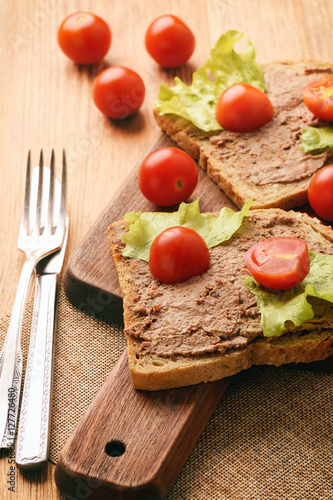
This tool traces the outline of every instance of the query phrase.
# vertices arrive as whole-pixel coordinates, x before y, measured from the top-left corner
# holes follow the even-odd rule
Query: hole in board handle
[[[126,448],[125,444],[122,441],[118,440],[112,440],[106,444],[105,449],[106,454],[112,457],[117,457],[121,456],[125,452]]]

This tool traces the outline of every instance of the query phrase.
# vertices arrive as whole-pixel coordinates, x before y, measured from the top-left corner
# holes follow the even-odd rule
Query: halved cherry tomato
[[[139,75],[131,69],[120,66],[113,66],[106,69],[99,74],[95,80],[93,87],[93,100],[98,109],[106,116],[113,119],[123,119],[131,115],[139,109],[144,101],[145,93],[145,86],[143,81]]]
[[[65,54],[76,63],[83,64],[91,64],[100,61],[106,54],[110,47],[112,38],[110,29],[108,25],[103,19],[96,15],[88,12],[76,12],[66,17],[60,26],[58,33],[58,42],[60,47]]]
[[[143,161],[139,168],[138,175],[138,184],[141,191],[146,198],[151,202],[157,205],[164,206],[172,206],[186,200],[192,193],[197,185],[198,177],[198,173],[196,165],[194,161],[188,154],[181,150],[173,147],[167,147],[158,149],[147,156]]]
[[[305,241],[297,238],[287,237],[274,237],[259,242],[252,246],[246,253],[245,259],[249,270],[258,283],[267,288],[277,290],[286,290],[296,286],[303,281],[310,269],[310,260],[307,245]]]
[[[145,44],[147,51],[156,62],[162,66],[167,67],[176,67],[185,64],[193,53],[195,46],[195,38],[192,32],[182,20],[173,15],[163,15],[153,21],[148,28],[145,37]]]
[[[327,165],[327,166],[319,170],[313,177],[310,182],[308,190],[308,199],[311,206],[318,216],[328,221],[333,221],[333,165]]]
[[[306,86],[303,91],[303,98],[306,105],[309,110],[317,117],[323,120],[333,121],[333,76],[329,76],[321,79]]]
[[[274,112],[273,106],[267,95],[255,87],[245,83],[240,83],[228,87],[220,96],[216,105],[215,111],[216,119],[221,126],[228,130],[236,132],[251,132],[258,129],[267,123],[272,119]]]
[[[152,275],[160,281],[166,283],[172,283],[183,282],[194,276],[201,274],[207,270],[209,266],[210,257],[208,248],[203,238],[195,231],[189,228],[181,226],[175,226],[162,231],[155,239],[152,244],[150,252],[149,267]]]

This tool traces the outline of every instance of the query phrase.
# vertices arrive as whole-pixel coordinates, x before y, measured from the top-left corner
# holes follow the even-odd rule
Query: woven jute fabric
[[[167,500],[333,500],[333,374],[309,367],[289,365],[277,368],[268,366],[254,367],[233,377],[227,390],[194,449],[169,493]],[[126,346],[124,335],[121,329],[89,316],[72,306],[59,285],[55,338],[54,381],[50,454],[50,460],[55,463],[62,447],[103,383]],[[22,336],[22,346],[25,366],[29,342],[30,326],[33,305],[31,300],[27,307]],[[2,346],[8,328],[9,316],[3,316],[0,320],[0,346]]]

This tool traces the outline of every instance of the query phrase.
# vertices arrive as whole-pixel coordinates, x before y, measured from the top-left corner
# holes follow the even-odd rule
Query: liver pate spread
[[[300,148],[301,144],[301,130],[308,126],[322,126],[327,123],[316,119],[304,104],[302,92],[306,85],[330,74],[329,70],[323,71],[316,69],[298,70],[291,68],[286,71],[266,71],[265,76],[268,96],[274,107],[274,117],[270,122],[254,133],[238,133],[223,131],[209,138],[211,143],[218,146],[211,154],[226,163],[232,165],[237,164],[237,169],[242,178],[252,185],[259,186],[275,183],[289,183],[301,180],[312,175],[323,166],[333,157],[333,151],[323,153],[318,155],[304,154]]]
[[[127,320],[125,330],[126,336],[133,336],[139,340],[138,354],[153,354],[166,357],[177,355],[199,355],[217,352],[229,352],[246,346],[255,338],[262,335],[260,320],[255,298],[242,283],[241,275],[248,273],[244,256],[247,249],[262,238],[277,236],[290,236],[305,239],[310,250],[319,253],[333,254],[332,243],[315,231],[304,232],[304,225],[301,221],[301,215],[290,215],[285,212],[269,211],[254,213],[249,217],[245,218],[242,226],[229,241],[210,250],[210,266],[208,271],[185,282],[172,285],[161,283],[152,276],[147,262],[136,259],[124,259],[125,265],[130,266],[130,292],[125,295]],[[122,238],[124,227],[116,226],[114,230],[113,244],[114,252],[119,253],[124,246]]]

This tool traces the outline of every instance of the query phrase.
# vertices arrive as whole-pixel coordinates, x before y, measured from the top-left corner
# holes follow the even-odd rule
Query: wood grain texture
[[[100,0],[96,3],[89,0],[28,0],[16,2],[0,0],[0,30],[1,34],[0,57],[1,76],[0,81],[0,232],[0,312],[10,314],[14,300],[23,258],[16,248],[24,189],[24,178],[28,149],[32,150],[34,161],[38,160],[39,149],[43,147],[47,160],[53,146],[59,160],[62,148],[66,147],[69,163],[69,212],[71,223],[66,260],[80,244],[102,212],[121,187],[133,168],[158,136],[159,132],[151,113],[160,82],[172,83],[174,75],[188,78],[189,72],[204,62],[212,45],[222,32],[228,29],[240,29],[255,43],[258,62],[268,62],[272,60],[310,58],[332,62],[333,30],[333,2],[329,0],[184,0]],[[98,14],[110,23],[113,34],[112,46],[104,62],[91,68],[79,67],[73,64],[59,51],[56,41],[57,28],[66,15],[79,9],[89,10]],[[120,123],[115,123],[103,118],[93,105],[91,99],[91,90],[94,78],[104,66],[110,64],[121,64],[137,70],[145,81],[147,92],[142,110],[135,117]],[[196,49],[186,69],[163,71],[151,60],[143,48],[144,32],[153,18],[168,12],[178,15],[186,21],[196,35],[197,41]],[[33,500],[46,498],[56,500],[61,498],[53,480],[53,465],[37,473],[23,473],[16,471],[16,492],[9,491],[7,482],[10,464],[8,452],[0,450],[0,497],[5,500],[22,499]]]
[[[164,498],[180,471],[228,385],[228,378],[217,382],[167,391],[134,391],[130,381],[127,356],[125,352],[121,357],[63,449],[60,454],[55,473],[56,484],[68,497],[77,498],[78,484],[83,489],[90,490],[90,499],[160,500]],[[123,452],[122,445],[125,449],[122,455],[116,456],[117,451]]]

